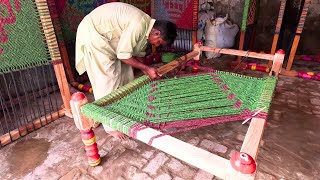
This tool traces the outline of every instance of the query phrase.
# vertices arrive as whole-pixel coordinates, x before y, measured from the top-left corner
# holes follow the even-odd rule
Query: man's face
[[[151,44],[157,47],[161,45],[165,46],[168,43],[162,39],[160,35],[160,31],[156,30],[152,30],[150,34],[149,33],[148,42]]]

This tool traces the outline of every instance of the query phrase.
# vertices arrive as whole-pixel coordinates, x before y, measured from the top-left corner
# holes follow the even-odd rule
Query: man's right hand
[[[142,63],[138,60],[135,58],[132,57],[128,59],[119,59],[123,62],[135,68],[137,68],[143,71],[144,74],[147,75],[153,80],[157,78],[159,78],[159,77],[158,73],[157,73],[155,68],[150,67]]]
[[[144,74],[149,76],[152,80],[156,79],[160,77],[156,71],[156,69],[151,67],[149,67],[144,70],[143,71]]]

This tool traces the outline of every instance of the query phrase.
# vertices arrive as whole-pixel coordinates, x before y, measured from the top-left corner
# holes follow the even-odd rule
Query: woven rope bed
[[[89,104],[83,93],[75,93],[70,100],[76,126],[81,130],[88,157],[88,161],[91,166],[97,166],[101,161],[95,141],[95,136],[91,127],[94,120],[98,121],[177,158],[223,179],[254,179],[256,167],[255,162],[270,106],[284,58],[284,51],[279,51],[274,55],[228,49],[217,49],[195,44],[193,51],[157,69],[158,74],[163,75],[193,58],[194,68],[199,68],[198,63],[202,51],[206,51],[268,60],[273,62],[270,74],[275,76],[260,78],[252,77],[205,68],[206,71],[183,75],[176,77],[151,81],[149,77],[143,76],[120,88],[108,95]],[[229,160],[170,136],[171,133],[179,132],[220,123],[239,120],[251,121],[240,151],[234,154]]]

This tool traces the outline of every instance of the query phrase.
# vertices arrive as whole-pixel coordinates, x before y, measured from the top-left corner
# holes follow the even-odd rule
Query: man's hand
[[[141,70],[153,80],[159,77],[159,76],[156,71],[156,69],[148,66],[142,63],[138,60],[137,59],[132,57],[133,58],[125,59],[121,59],[121,61],[135,68],[137,68]]]
[[[156,69],[151,67],[148,67],[144,70],[142,70],[145,75],[147,75],[153,80],[157,78],[159,78],[159,76],[156,71]]]

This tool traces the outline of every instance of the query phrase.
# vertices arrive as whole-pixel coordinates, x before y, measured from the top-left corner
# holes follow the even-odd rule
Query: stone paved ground
[[[102,127],[98,127],[95,131],[102,161],[101,165],[94,167],[88,167],[83,144],[80,138],[80,134],[70,118],[63,117],[43,128],[5,147],[0,150],[0,159],[1,163],[0,174],[1,179],[57,179],[66,180],[73,179],[86,180],[97,179],[120,180],[143,180],[147,179],[164,180],[180,180],[184,179],[205,180],[218,179],[210,174],[189,165],[149,146],[136,140],[120,141],[113,138],[105,133]],[[261,145],[258,158],[258,168],[257,179],[295,179],[308,180],[319,179],[320,173],[320,90],[320,82],[281,76],[277,86],[268,121]],[[239,151],[247,129],[247,125],[241,125],[241,122],[233,122],[203,128],[177,134],[174,137],[217,154],[228,159],[235,151]],[[262,76],[266,74],[250,71],[242,71],[238,73]],[[226,66],[218,62],[215,66],[222,69]],[[205,62],[206,66],[213,62]]]

